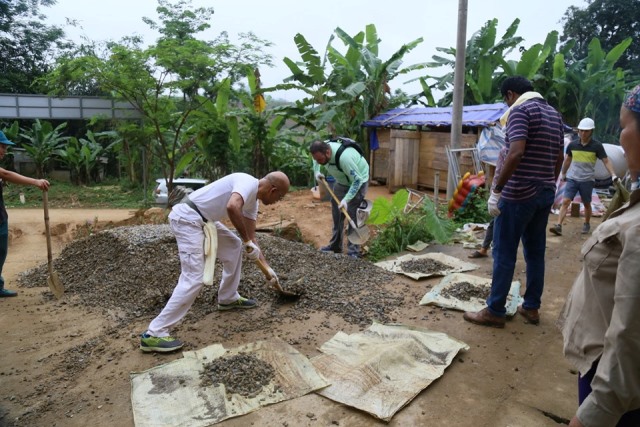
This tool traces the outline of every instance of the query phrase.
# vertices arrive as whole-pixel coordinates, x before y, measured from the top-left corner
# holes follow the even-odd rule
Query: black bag
[[[361,147],[356,141],[349,138],[343,137],[338,137],[331,142],[340,142],[341,144],[340,148],[337,150],[335,158],[336,166],[340,172],[343,172],[340,166],[340,157],[344,151],[348,148],[354,148],[363,157],[365,157],[365,153]]]

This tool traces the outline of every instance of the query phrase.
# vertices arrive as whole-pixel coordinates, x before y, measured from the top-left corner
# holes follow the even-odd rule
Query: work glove
[[[274,271],[271,267],[269,267],[267,272],[268,274],[267,281],[272,288],[276,288],[277,290],[277,285],[279,281],[278,277]]]
[[[316,182],[320,182],[320,181],[325,179],[325,176],[320,172],[316,172],[315,174],[315,178]]]
[[[258,260],[261,252],[259,248],[256,244],[249,240],[250,241],[243,242],[246,254],[249,259],[254,261]]]
[[[620,178],[615,175],[612,175],[612,184],[615,185],[619,180],[620,182]]]
[[[495,217],[499,216],[501,212],[499,208],[498,207],[498,203],[501,197],[501,193],[497,193],[493,191],[491,191],[491,193],[490,197],[488,201],[488,211],[491,216]]]
[[[348,201],[347,201],[344,199],[339,203],[338,208],[342,210],[342,209],[347,210],[348,206]]]

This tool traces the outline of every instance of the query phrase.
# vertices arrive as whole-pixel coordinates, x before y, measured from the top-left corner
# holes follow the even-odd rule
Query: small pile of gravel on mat
[[[258,358],[254,355],[243,353],[230,356],[222,356],[205,365],[204,370],[201,374],[201,384],[204,386],[212,385],[217,387],[220,383],[224,385],[227,393],[234,394],[238,394],[244,397],[251,398],[255,397],[262,391],[263,387],[269,384],[275,376],[275,370],[270,364]]]
[[[428,274],[445,271],[450,269],[451,267],[445,264],[435,260],[426,258],[422,258],[402,262],[400,266],[402,270],[407,273],[421,273]]]
[[[181,271],[175,239],[168,224],[119,227],[107,230],[69,244],[54,261],[53,266],[65,288],[65,298],[88,308],[103,310],[105,314],[117,320],[126,321],[136,317],[158,314],[172,293]],[[260,306],[266,305],[270,311],[242,325],[241,330],[257,330],[269,323],[275,309],[281,320],[284,316],[304,321],[311,311],[321,311],[338,315],[350,323],[368,325],[373,319],[383,322],[389,321],[389,313],[405,302],[401,291],[387,285],[394,279],[394,275],[364,260],[351,258],[345,255],[321,253],[309,245],[290,241],[275,236],[259,234],[258,240],[268,262],[278,275],[285,290],[289,284],[304,289],[302,296],[294,304],[285,304],[265,282],[263,275],[253,262],[244,259],[239,293],[246,297],[255,298]],[[216,310],[217,287],[221,277],[222,265],[217,261],[213,286],[205,286],[190,311],[187,319],[195,321]],[[44,264],[20,274],[21,285],[29,287],[47,287],[48,267]],[[283,314],[282,307],[290,307]]]
[[[490,295],[491,288],[487,286],[475,285],[465,281],[459,282],[445,289],[441,293],[441,295],[446,297],[458,299],[462,301],[468,301],[472,298],[477,298],[485,301]]]

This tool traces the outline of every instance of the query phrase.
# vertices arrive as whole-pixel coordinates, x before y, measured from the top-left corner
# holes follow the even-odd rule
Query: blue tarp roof
[[[434,127],[443,126],[450,127],[452,118],[452,107],[427,107],[423,108],[399,108],[388,111],[377,116],[363,123],[364,127],[391,127],[414,126],[430,126]],[[463,112],[462,125],[472,127],[486,127],[494,123],[498,122],[500,118],[508,108],[506,104],[502,103],[488,104],[468,106],[463,106]]]

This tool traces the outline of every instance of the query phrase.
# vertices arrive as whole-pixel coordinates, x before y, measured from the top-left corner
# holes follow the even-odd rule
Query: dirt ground
[[[142,316],[124,327],[116,328],[96,310],[88,310],[63,298],[59,301],[53,300],[47,288],[21,288],[16,279],[19,273],[46,261],[47,253],[42,210],[9,210],[11,242],[4,273],[8,288],[18,290],[19,297],[0,299],[0,426],[133,426],[129,375],[179,358],[182,354],[152,355],[140,352],[138,335],[146,329],[151,317]],[[395,311],[393,321],[443,332],[468,344],[471,350],[459,354],[443,376],[396,414],[389,426],[556,426],[566,422],[575,412],[577,399],[577,376],[562,356],[560,336],[554,324],[573,280],[580,268],[579,249],[586,236],[579,234],[582,219],[568,218],[563,237],[548,236],[546,286],[539,326],[528,325],[518,315],[502,330],[472,325],[464,321],[461,313],[417,304],[421,298],[440,278],[419,281],[398,277],[390,286],[405,285],[412,303]],[[217,343],[230,347],[272,337],[283,338],[309,357],[317,355],[319,346],[339,331],[351,333],[362,329],[338,317],[317,313],[304,322],[290,321],[256,331],[225,335],[222,342],[220,333],[229,323],[252,322],[252,310],[245,312],[213,312],[202,320],[190,321],[188,317],[174,332],[193,349]],[[220,426],[368,426],[386,424],[366,414],[313,393],[303,397],[266,407],[247,415],[222,422]],[[317,246],[327,243],[331,227],[330,204],[313,202],[310,191],[290,193],[280,204],[262,208],[258,224],[290,219],[296,222],[305,240]],[[108,223],[131,223],[136,212],[125,210],[50,210],[54,256],[77,235]],[[470,250],[457,245],[430,246],[426,251],[438,251],[466,260]],[[472,274],[491,277],[491,258],[473,260],[481,267]],[[73,347],[85,348],[86,360],[69,360],[67,351]],[[524,263],[520,255],[514,278],[524,283]],[[384,187],[370,187],[369,197],[390,196]],[[601,222],[597,217],[593,222],[593,229]],[[83,365],[80,371],[72,365]]]

